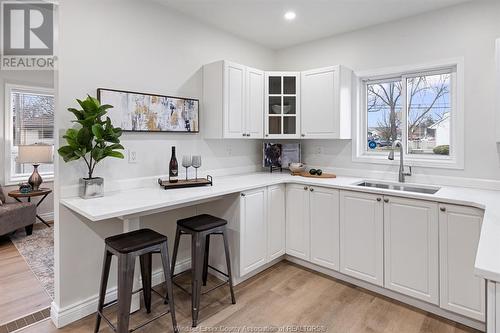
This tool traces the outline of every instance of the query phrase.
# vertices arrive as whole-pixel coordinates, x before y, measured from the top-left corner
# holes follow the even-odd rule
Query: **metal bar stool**
[[[209,267],[228,278],[226,281],[204,292],[203,294],[210,292],[224,285],[229,284],[232,304],[236,304],[233,288],[229,249],[226,226],[228,222],[223,219],[206,214],[202,214],[177,221],[177,228],[171,270],[173,283],[181,289],[189,294],[189,292],[181,286],[176,283],[173,278],[185,272],[174,275],[174,270],[176,262],[179,243],[181,235],[188,234],[192,236],[191,245],[192,249],[191,258],[192,289],[190,294],[192,298],[192,326],[197,327],[200,302],[201,290],[201,284],[206,285]],[[222,235],[224,243],[227,270],[227,274],[208,264],[210,237],[212,235]]]
[[[105,239],[105,250],[98,305],[96,323],[94,331],[96,333],[99,331],[100,323],[102,317],[113,330],[119,333],[132,332],[171,312],[172,324],[175,332],[178,332],[175,314],[167,241],[167,237],[149,229],[141,229],[139,230],[117,235]],[[148,314],[151,312],[151,291],[156,292],[161,298],[165,297],[151,288],[152,268],[152,253],[160,253],[162,261],[167,290],[167,297],[164,304],[168,304],[169,310],[156,316],[134,328],[129,330],[129,326],[131,299],[133,294],[143,291],[145,307]],[[118,259],[118,295],[117,300],[108,303],[104,303],[111,262],[112,255],[116,255]],[[134,269],[137,256],[140,260],[142,283],[142,288],[133,292]],[[116,328],[103,314],[103,309],[118,303],[117,324]]]

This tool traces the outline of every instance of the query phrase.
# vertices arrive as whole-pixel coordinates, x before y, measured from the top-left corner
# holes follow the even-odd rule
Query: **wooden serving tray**
[[[307,171],[302,171],[304,172],[296,173],[292,173],[293,176],[299,176],[311,178],[336,178],[336,176],[335,174],[327,173],[323,173],[320,175],[312,175]]]
[[[197,187],[209,185],[212,186],[213,184],[212,177],[208,175],[207,174],[207,178],[202,178],[183,180],[179,180],[175,183],[171,183],[167,180],[158,179],[158,181],[159,185],[163,187],[165,190],[170,189],[182,188]]]

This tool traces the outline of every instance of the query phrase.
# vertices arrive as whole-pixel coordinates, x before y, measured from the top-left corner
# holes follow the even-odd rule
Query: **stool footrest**
[[[224,281],[219,284],[201,293],[201,295],[204,295],[227,284],[229,284],[229,281]],[[192,295],[192,292],[191,292],[180,285],[177,282],[173,281],[173,284],[183,291],[189,295]]]

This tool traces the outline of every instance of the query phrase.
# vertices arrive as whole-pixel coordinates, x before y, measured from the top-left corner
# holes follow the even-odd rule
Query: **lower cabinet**
[[[285,202],[285,185],[276,185],[267,187],[268,198],[267,202],[268,222],[268,260],[271,261],[285,254],[285,234],[286,226],[285,209],[286,211]]]
[[[394,197],[384,196],[384,254],[385,288],[434,304],[439,305],[439,279],[438,238],[439,229],[438,224],[438,204],[433,202]]]
[[[358,192],[344,191],[340,191],[340,272],[371,283],[376,285],[383,286],[384,282],[383,273],[384,266],[383,259],[383,204],[381,195],[377,195]]]
[[[286,253],[292,256],[309,261],[310,255],[310,235],[309,212],[309,187],[301,185],[291,184],[286,186]]]
[[[285,253],[285,185],[276,185],[243,192],[240,197],[240,276],[244,276],[272,260],[277,258]]]
[[[240,206],[240,275],[242,276],[267,263],[267,231],[268,227],[267,220],[267,187],[249,191],[241,193]]]
[[[470,207],[444,204],[440,204],[439,219],[440,249],[440,307],[480,321],[485,321],[485,280],[474,275],[474,264],[479,240],[483,214],[481,210]]]
[[[339,256],[340,252],[339,239],[339,191],[337,190],[319,187],[310,187],[309,205],[310,209],[310,258],[312,263],[335,270],[339,270]]]

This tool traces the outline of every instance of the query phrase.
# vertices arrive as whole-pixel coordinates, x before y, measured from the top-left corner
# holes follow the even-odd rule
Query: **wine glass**
[[[197,174],[197,170],[200,166],[201,168],[201,156],[199,155],[194,155],[192,158],[192,165],[195,169],[196,175],[196,179],[198,179]]]
[[[191,160],[191,156],[187,155],[184,155],[182,159],[182,166],[186,168],[186,182],[188,179],[188,168],[192,165]]]

